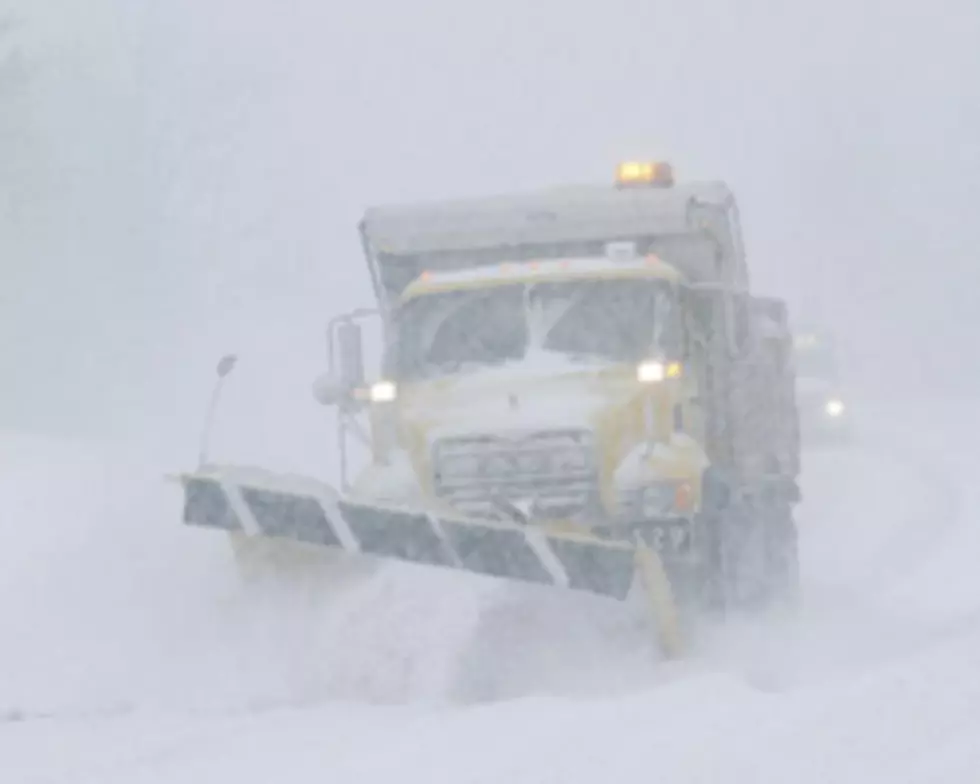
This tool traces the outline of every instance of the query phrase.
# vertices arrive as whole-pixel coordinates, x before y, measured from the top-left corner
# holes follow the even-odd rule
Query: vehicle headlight
[[[840,399],[835,398],[828,400],[825,404],[825,411],[827,415],[834,418],[839,417],[844,414],[845,408],[844,403]]]
[[[369,397],[372,403],[391,402],[397,398],[397,387],[392,381],[380,381],[375,383],[370,388],[369,393]]]
[[[658,383],[668,378],[673,379],[680,378],[683,370],[681,363],[674,361],[666,363],[656,360],[649,360],[640,363],[637,367],[637,378],[642,383]]]
[[[637,368],[637,377],[640,382],[647,383],[656,383],[662,381],[665,376],[665,367],[663,363],[658,361],[648,361],[639,364]]]

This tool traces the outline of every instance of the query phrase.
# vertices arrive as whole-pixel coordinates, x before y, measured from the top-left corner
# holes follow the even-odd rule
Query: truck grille
[[[463,513],[483,517],[504,518],[512,516],[503,510],[512,503],[530,518],[573,518],[598,508],[599,499],[594,437],[588,430],[550,430],[511,434],[484,434],[440,439],[433,447],[434,487],[437,494]]]

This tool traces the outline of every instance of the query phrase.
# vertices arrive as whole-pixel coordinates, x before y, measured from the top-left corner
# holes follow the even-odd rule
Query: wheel
[[[799,601],[800,584],[797,529],[791,512],[796,489],[777,486],[750,500],[734,500],[729,488],[714,474],[706,472],[703,510],[700,520],[702,547],[702,608],[709,615],[722,616],[734,613],[766,611],[772,608],[794,608]]]
[[[700,549],[698,566],[695,571],[694,580],[695,588],[693,593],[697,607],[701,613],[709,617],[723,617],[730,603],[731,571],[727,564],[728,538],[728,520],[731,503],[731,493],[728,484],[712,466],[702,474],[702,499],[701,510],[696,520],[696,540]]]

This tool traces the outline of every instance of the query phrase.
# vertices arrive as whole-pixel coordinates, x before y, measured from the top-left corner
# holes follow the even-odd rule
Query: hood
[[[440,438],[488,432],[500,433],[555,428],[596,429],[611,411],[624,409],[643,394],[644,388],[636,381],[635,370],[626,371],[620,366],[561,363],[522,363],[423,382],[409,386],[400,401],[400,416],[404,425],[424,430],[429,444]]]

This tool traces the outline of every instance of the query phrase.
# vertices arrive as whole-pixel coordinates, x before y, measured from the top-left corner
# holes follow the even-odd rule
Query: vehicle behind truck
[[[796,389],[803,441],[806,446],[821,446],[840,445],[848,443],[853,435],[853,420],[835,342],[831,336],[817,329],[796,332],[794,339],[794,356],[796,380]]]
[[[184,477],[186,523],[228,530],[243,561],[261,560],[289,549],[325,548],[372,560],[388,558],[625,600],[635,597],[650,609],[666,654],[682,650],[679,617],[705,610],[724,612],[794,601],[798,582],[794,505],[798,501],[799,438],[790,325],[783,301],[751,293],[735,198],[722,182],[676,183],[667,163],[621,164],[613,185],[570,186],[514,195],[370,208],[359,228],[376,302],[330,321],[328,369],[315,385],[316,399],[336,411],[342,468],[339,491],[317,481],[210,465]],[[366,378],[360,324],[378,318],[385,338],[380,377]],[[351,438],[370,450],[368,464],[352,475],[348,457]]]

